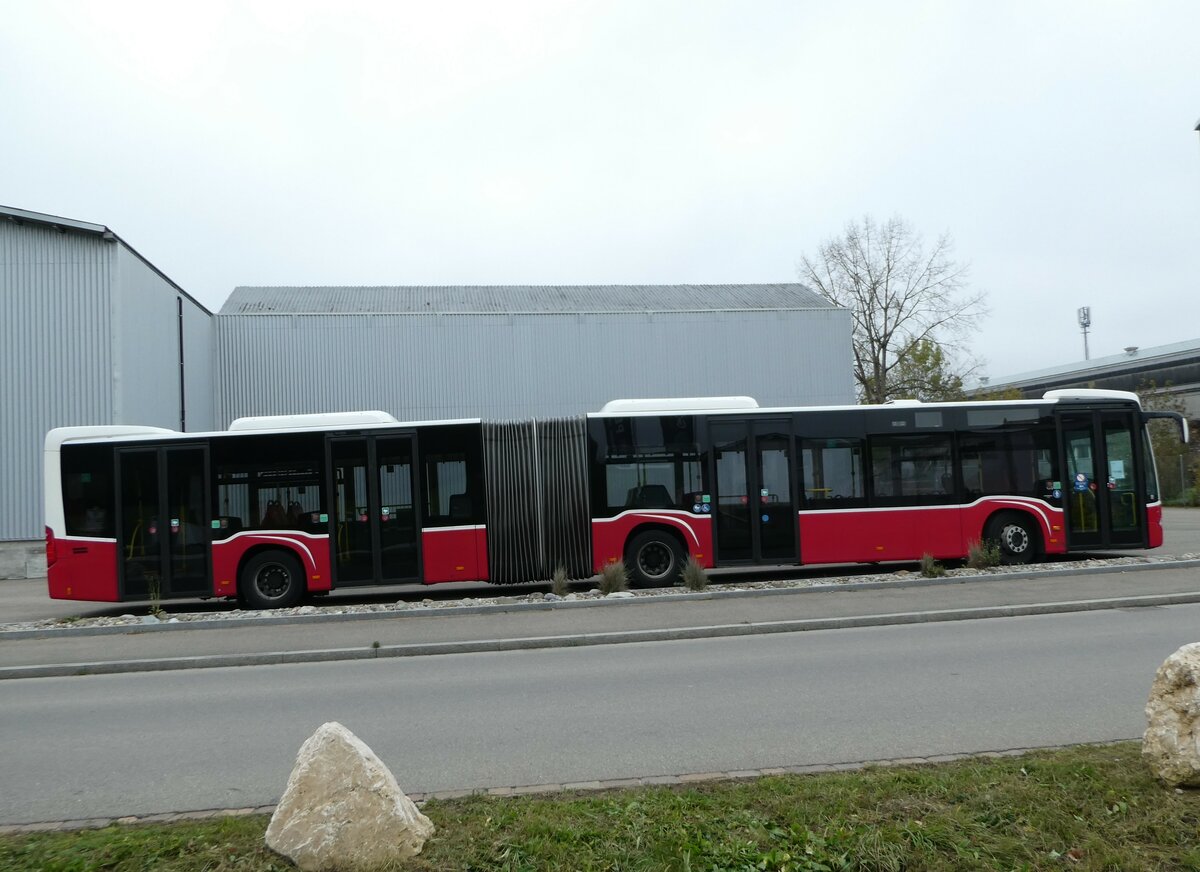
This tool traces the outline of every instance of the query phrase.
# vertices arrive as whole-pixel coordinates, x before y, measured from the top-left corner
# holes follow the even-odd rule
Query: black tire
[[[274,609],[292,607],[299,602],[306,588],[306,579],[299,561],[291,553],[280,550],[270,550],[256,553],[242,566],[239,582],[239,592],[247,607],[254,609]]]
[[[676,538],[669,533],[655,530],[647,530],[633,537],[628,544],[625,559],[631,583],[635,588],[653,588],[671,586],[677,581],[684,564],[683,550]]]
[[[1029,515],[1017,512],[1002,512],[990,519],[984,531],[984,538],[997,544],[999,548],[1001,563],[1007,565],[1027,564],[1037,560],[1040,552],[1040,536],[1036,523]]]

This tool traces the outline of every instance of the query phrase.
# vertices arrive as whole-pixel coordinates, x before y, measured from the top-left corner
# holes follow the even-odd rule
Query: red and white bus
[[[96,601],[236,596],[256,608],[289,606],[306,595],[359,585],[477,581],[511,583],[544,580],[560,565],[574,578],[588,577],[609,562],[625,560],[635,586],[672,585],[689,554],[705,567],[902,561],[964,558],[973,542],[992,539],[1006,562],[1019,563],[1073,551],[1156,547],[1162,544],[1161,507],[1146,420],[1173,416],[1187,439],[1186,422],[1175,413],[1143,412],[1135,394],[1111,391],[1052,391],[1039,400],[768,409],[745,397],[615,401],[584,417],[501,423],[467,420],[401,423],[381,411],[237,419],[226,432],[192,434],[137,426],[71,427],[51,430],[45,444],[45,494],[50,597]]]

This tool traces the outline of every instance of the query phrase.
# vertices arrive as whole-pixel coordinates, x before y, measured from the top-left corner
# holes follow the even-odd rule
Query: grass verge
[[[439,828],[422,855],[406,868],[422,870],[806,870],[1200,870],[1200,791],[1176,792],[1153,781],[1141,760],[1138,743],[1124,743],[924,766],[873,768],[858,772],[779,776],[744,781],[578,794],[430,801],[424,809]],[[124,826],[66,834],[35,833],[0,837],[0,868],[13,871],[101,869],[119,872],[263,872],[293,868],[262,846],[265,818],[233,818],[166,825]]]

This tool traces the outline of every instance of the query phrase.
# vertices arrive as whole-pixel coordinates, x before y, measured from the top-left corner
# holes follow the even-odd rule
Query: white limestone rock
[[[1200,642],[1183,646],[1168,658],[1157,671],[1145,710],[1148,724],[1143,739],[1142,754],[1156,776],[1169,785],[1200,787]]]
[[[296,763],[266,833],[266,846],[292,860],[300,869],[309,872],[348,872],[385,867],[418,855],[435,828],[432,823],[401,790],[391,772],[366,744],[338,722],[327,722],[305,741],[298,753]]]

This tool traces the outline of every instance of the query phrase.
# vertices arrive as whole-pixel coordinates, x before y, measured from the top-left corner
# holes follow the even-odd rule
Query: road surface
[[[387,660],[10,681],[0,686],[0,824],[271,804],[279,799],[300,743],[325,720],[340,720],[374,748],[408,791],[421,792],[934,755],[1139,737],[1144,727],[1142,709],[1156,667],[1176,648],[1197,638],[1200,604],[1020,618],[615,646]]]

